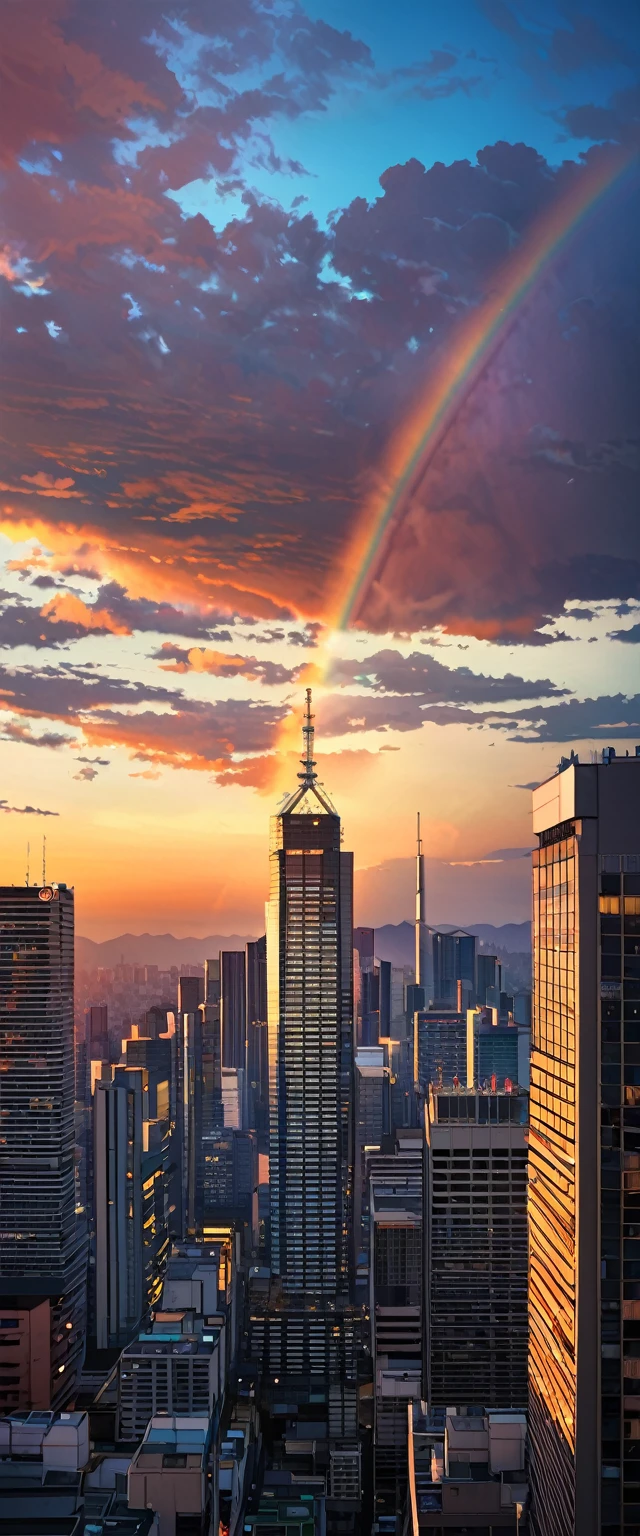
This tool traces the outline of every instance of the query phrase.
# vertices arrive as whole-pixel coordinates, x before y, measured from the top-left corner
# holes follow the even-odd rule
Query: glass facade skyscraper
[[[267,945],[268,1012],[270,1087],[270,1164],[272,1269],[285,1290],[331,1295],[347,1289],[352,1191],[351,1115],[353,1064],[353,929],[352,914],[353,856],[341,850],[340,818],[317,779],[313,757],[313,728],[308,690],[304,732],[306,748],[299,785],[272,820]]]
[[[529,1393],[533,1528],[537,1536],[637,1536],[640,1530],[640,1284],[640,1100],[640,757],[619,759],[607,748],[600,763],[580,764],[574,759],[534,792],[534,827],[540,846],[534,853],[534,1000],[531,1067],[529,1312],[530,1316]]]
[[[51,1328],[49,1372],[52,1405],[59,1405],[71,1396],[83,1361],[86,1318],[87,1241],[84,1213],[76,1213],[74,1166],[74,1034],[73,1030],[74,894],[64,886],[0,887],[0,1296],[5,1311],[25,1297],[48,1299]],[[0,1408],[15,1406],[11,1369],[4,1366]]]

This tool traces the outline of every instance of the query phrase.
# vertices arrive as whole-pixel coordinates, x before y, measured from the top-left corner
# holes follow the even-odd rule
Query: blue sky
[[[247,180],[261,195],[278,199],[285,207],[302,194],[320,221],[359,195],[370,201],[379,193],[378,179],[387,166],[416,157],[426,165],[474,157],[478,148],[502,140],[531,144],[552,164],[581,155],[592,140],[571,135],[557,118],[566,108],[605,104],[613,93],[630,85],[640,51],[640,7],[624,3],[573,8],[540,3],[520,9],[507,7],[502,0],[456,0],[444,7],[405,0],[313,0],[304,8],[312,18],[349,32],[369,47],[375,67],[338,83],[325,109],[270,121],[269,133],[278,156],[302,163],[307,175],[280,174],[270,166],[248,165]],[[185,212],[204,211],[218,227],[242,206],[237,192],[222,200],[211,183],[198,181],[181,190],[178,199]],[[422,62],[426,66],[421,81],[417,68]],[[455,55],[455,62],[447,64],[445,55]]]

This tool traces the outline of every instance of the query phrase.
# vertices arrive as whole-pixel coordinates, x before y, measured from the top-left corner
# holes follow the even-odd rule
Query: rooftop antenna
[[[28,840],[27,845],[27,856],[26,875],[26,879],[25,883],[27,887],[29,886],[30,868],[30,844]]]
[[[43,837],[42,872],[42,885],[46,886],[46,834]]]
[[[301,761],[303,772],[297,775],[305,787],[313,785],[317,778],[315,770],[317,764],[313,758],[314,736],[314,717],[311,712],[312,689],[307,687],[305,713],[302,728],[305,754]]]

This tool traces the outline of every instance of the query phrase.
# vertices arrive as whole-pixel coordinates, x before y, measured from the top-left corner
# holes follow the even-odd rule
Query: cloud
[[[123,747],[134,757],[153,764],[188,768],[200,771],[230,769],[236,754],[257,754],[274,748],[278,727],[288,712],[287,704],[234,700],[203,701],[186,698],[181,689],[168,689],[137,681],[109,677],[90,665],[82,666],[66,665],[12,668],[0,667],[0,711],[33,719],[59,720],[74,727],[92,748]],[[49,730],[36,737],[26,719],[10,720],[0,733],[7,739],[43,746],[79,745],[77,740]],[[108,759],[80,757],[83,767],[76,777],[90,782]]]
[[[0,811],[8,814],[31,815],[50,817],[59,815],[59,813],[54,811],[42,809],[28,805],[24,807],[20,808],[8,805],[6,801],[0,799]]]
[[[218,677],[232,677],[239,676],[271,686],[290,682],[299,676],[301,668],[288,668],[281,664],[245,656],[195,647],[188,649],[165,642],[160,649],[151,655],[158,660],[162,670],[180,673],[192,672],[209,674]]]
[[[461,62],[462,56],[450,49],[433,49],[428,57],[399,67],[388,73],[379,75],[378,83],[383,89],[396,84],[404,85],[407,93],[425,100],[448,98],[458,93],[470,96],[484,80],[481,75],[454,75],[450,72]]]
[[[614,640],[627,644],[640,644],[640,622],[626,629],[609,632],[608,638]]]
[[[620,694],[581,701],[573,699],[543,709],[519,711],[519,721],[494,722],[490,728],[514,731],[511,739],[519,742],[531,740],[554,743],[596,740],[606,746],[608,736],[613,740],[637,740],[640,744],[640,695],[629,697]]]
[[[78,773],[73,776],[76,781],[81,781],[92,782],[97,776],[97,769],[96,769],[86,764]]]
[[[562,76],[585,70],[620,64],[633,68],[638,58],[626,39],[618,38],[604,28],[596,17],[577,11],[568,11],[564,19],[567,25],[557,26],[550,25],[536,15],[534,25],[528,26],[504,0],[483,0],[482,8],[489,21],[516,45],[516,58],[521,68],[536,77],[551,73]]]
[[[335,662],[332,668],[331,681],[336,684],[358,683],[377,693],[413,695],[437,704],[448,703],[458,704],[503,702],[509,700],[546,697],[567,692],[548,679],[526,679],[510,673],[501,678],[475,674],[467,667],[453,668],[428,655],[416,651],[405,658],[399,651],[385,650],[356,662]]]
[[[181,0],[163,15],[154,0],[113,0],[107,8],[63,0],[12,6],[3,42],[10,64],[4,137],[5,367],[12,380],[0,527],[16,545],[37,537],[47,571],[99,572],[96,600],[54,601],[41,620],[17,606],[2,618],[4,644],[65,647],[89,633],[110,635],[110,653],[125,634],[153,632],[209,649],[241,621],[291,626],[303,638],[331,614],[335,576],[394,433],[455,343],[456,326],[489,292],[500,263],[554,199],[572,189],[608,151],[593,147],[580,163],[550,164],[531,146],[498,143],[450,165],[394,164],[383,170],[376,198],[356,198],[323,228],[301,205],[285,209],[252,191],[252,157],[271,165],[273,125],[326,109],[336,88],[376,78],[370,53],[361,39],[308,16],[297,2],[269,8],[247,0],[222,8]],[[640,243],[637,194],[632,186],[576,237],[517,315],[506,343],[482,376],[399,519],[391,546],[364,596],[357,620],[380,634],[429,628],[511,644],[553,644],[566,600],[629,599],[639,593],[637,315],[635,300]],[[504,5],[490,14],[531,68],[536,48],[557,71],[616,52],[615,28],[567,16],[560,25],[528,28]],[[406,66],[395,87],[439,92],[478,75],[478,63],[450,48]],[[234,191],[234,217],[217,229],[201,214],[185,216],[174,194],[201,180],[222,224],[225,188]],[[634,133],[634,97],[623,91],[606,105],[618,133]],[[46,279],[48,319],[68,338],[63,351],[30,316]]]
[[[5,723],[0,733],[0,739],[48,749],[58,749],[64,746],[74,746],[73,739],[63,734],[50,731],[42,732],[38,735],[34,734],[28,725],[13,721]]]

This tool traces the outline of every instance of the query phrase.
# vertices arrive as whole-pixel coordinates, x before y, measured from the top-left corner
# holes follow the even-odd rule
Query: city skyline
[[[251,27],[229,12],[219,48],[198,0],[180,0],[160,25],[148,0],[88,17],[79,4],[37,5],[38,28],[19,5],[7,6],[7,45],[15,63],[8,92],[2,262],[6,410],[0,505],[4,882],[23,882],[27,848],[46,826],[51,869],[76,889],[76,931],[99,940],[126,930],[260,933],[268,880],[264,838],[269,808],[295,768],[298,700],[313,685],[324,782],[337,800],[354,854],[356,921],[377,924],[412,917],[415,812],[420,810],[427,863],[427,920],[460,923],[491,921],[527,920],[526,852],[532,847],[528,786],[547,777],[563,753],[625,744],[637,728],[640,567],[637,527],[636,279],[639,229],[635,91],[640,23],[627,4],[539,7],[535,25],[509,8],[460,0],[442,18],[426,17],[413,0],[394,9],[330,0],[268,12],[245,0]]]

